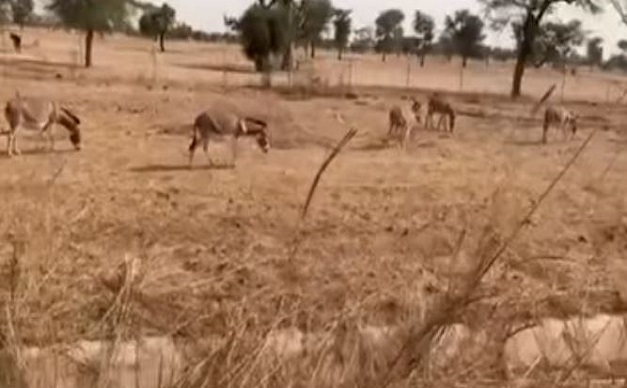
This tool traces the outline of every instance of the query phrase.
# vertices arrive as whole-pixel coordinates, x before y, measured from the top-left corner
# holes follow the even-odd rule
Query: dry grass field
[[[43,138],[21,137],[22,156],[7,159],[2,138],[0,164],[0,295],[13,306],[0,320],[5,328],[9,316],[17,333],[3,335],[34,346],[83,338],[107,338],[112,335],[167,334],[193,341],[247,331],[260,336],[272,327],[324,330],[339,322],[395,325],[426,317],[430,303],[463,278],[468,269],[503,243],[593,130],[598,132],[488,274],[480,289],[488,296],[454,319],[473,327],[493,328],[538,317],[622,312],[627,305],[627,294],[623,292],[627,263],[627,165],[624,103],[611,103],[622,93],[621,78],[585,69],[567,77],[562,93],[567,106],[581,113],[580,129],[573,141],[565,141],[553,130],[546,145],[541,145],[541,111],[532,117],[529,112],[535,100],[554,82],[559,86],[551,101],[560,101],[562,76],[551,70],[529,70],[524,82],[525,97],[515,102],[507,99],[512,65],[472,63],[465,72],[461,93],[458,64],[429,58],[423,70],[414,63],[407,83],[407,59],[364,56],[340,63],[328,52],[290,77],[276,73],[272,90],[258,88],[259,79],[236,47],[186,42],[168,42],[168,53],[151,56],[151,42],[117,35],[95,40],[94,69],[76,67],[78,34],[26,29],[23,54],[12,54],[7,40],[0,57],[0,100],[2,104],[19,90],[22,95],[43,94],[63,102],[82,118],[84,149],[74,152],[63,129],[57,128],[57,151],[46,153]],[[192,119],[205,105],[225,98],[269,123],[273,149],[265,156],[249,141],[240,141],[236,168],[206,167],[203,153],[198,151],[192,171],[186,167]],[[405,153],[384,143],[388,108],[410,96],[426,99],[428,89],[443,91],[460,112],[452,136],[419,128]],[[299,221],[301,208],[318,167],[333,146],[351,126],[359,133],[324,173],[306,219]],[[215,142],[209,149],[215,162],[229,162],[228,146]],[[138,275],[124,288],[123,270],[127,262],[139,263]]]

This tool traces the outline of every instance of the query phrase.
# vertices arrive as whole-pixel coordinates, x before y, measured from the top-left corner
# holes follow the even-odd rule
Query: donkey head
[[[72,112],[69,109],[61,107],[60,109],[60,113],[58,118],[58,122],[67,129],[70,133],[69,138],[76,150],[81,150],[81,133],[80,126],[81,122],[79,118]]]

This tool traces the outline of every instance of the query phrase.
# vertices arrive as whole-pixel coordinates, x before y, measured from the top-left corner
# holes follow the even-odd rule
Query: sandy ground
[[[480,255],[495,250],[489,246],[503,241],[591,132],[598,130],[579,159],[543,203],[489,277],[485,288],[514,303],[516,314],[545,316],[621,310],[621,273],[627,248],[625,132],[622,124],[627,116],[625,105],[604,103],[620,94],[618,76],[583,70],[576,77],[568,75],[564,93],[568,105],[582,114],[581,125],[575,139],[565,142],[555,130],[548,145],[541,145],[540,113],[531,118],[529,97],[513,103],[506,98],[512,65],[473,63],[464,75],[463,93],[459,93],[459,67],[432,59],[424,69],[411,69],[410,89],[405,89],[407,60],[392,58],[385,65],[375,56],[354,59],[352,79],[343,74],[351,64],[338,64],[330,52],[291,79],[303,83],[317,74],[327,86],[328,96],[313,97],[249,87],[260,80],[235,47],[183,42],[169,43],[169,52],[158,56],[154,74],[150,41],[112,35],[95,41],[94,69],[75,68],[78,36],[60,32],[26,30],[24,54],[0,53],[0,101],[6,101],[18,88],[22,94],[46,94],[64,103],[83,119],[84,149],[74,152],[62,127],[56,131],[57,151],[45,152],[45,142],[33,135],[21,138],[22,157],[0,159],[0,233],[27,242],[19,267],[17,323],[26,342],[41,343],[60,338],[99,337],[120,322],[115,321],[116,271],[125,258],[140,258],[142,276],[135,288],[131,326],[143,332],[175,333],[190,336],[226,333],[242,316],[259,323],[322,327],[342,313],[353,313],[361,320],[374,323],[393,323],[420,309],[423,295],[439,293]],[[186,165],[191,121],[201,109],[217,99],[226,99],[270,123],[273,150],[265,156],[249,141],[241,141],[236,168],[207,168],[201,151],[191,172]],[[445,90],[460,113],[453,136],[417,128],[415,139],[405,153],[381,143],[387,129],[387,109],[407,96],[427,97],[419,88]],[[330,148],[350,127],[358,128],[358,135],[324,174],[306,221],[299,224],[299,214],[313,176]],[[533,70],[525,80],[525,94],[538,97],[554,82],[561,82],[561,75],[550,70]],[[0,290],[8,296],[12,246],[8,241],[0,245],[0,262],[3,266]],[[218,143],[209,149],[215,162],[229,162],[228,147]],[[348,99],[331,95],[350,86],[358,98]],[[467,235],[461,254],[451,260],[462,231]],[[276,75],[277,85],[288,82],[286,75]],[[295,254],[290,254],[296,240],[301,242]]]

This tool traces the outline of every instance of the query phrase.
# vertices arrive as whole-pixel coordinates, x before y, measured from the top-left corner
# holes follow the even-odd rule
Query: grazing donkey
[[[47,134],[51,151],[54,149],[53,127],[58,124],[64,127],[69,133],[69,139],[76,150],[81,150],[81,132],[79,126],[81,122],[79,118],[67,108],[60,106],[55,102],[46,98],[28,97],[20,96],[18,91],[15,97],[6,103],[4,111],[5,118],[9,125],[9,131],[5,134],[8,136],[7,141],[7,153],[9,157],[13,155],[19,155],[20,151],[17,145],[17,135],[20,129],[31,130],[37,130],[42,135]]]
[[[546,108],[544,117],[542,141],[545,145],[547,142],[547,133],[550,126],[555,125],[561,128],[565,140],[567,137],[567,126],[570,127],[571,135],[571,139],[577,133],[577,120],[579,116],[562,106],[555,105],[551,105]]]
[[[414,116],[417,123],[420,124],[422,123],[421,111],[422,109],[422,102],[421,102],[413,97],[411,97],[412,104],[411,106],[411,110]]]
[[[270,146],[266,122],[252,117],[242,117],[237,114],[227,106],[219,106],[215,105],[198,114],[195,119],[192,132],[192,141],[189,147],[189,167],[191,168],[195,150],[199,143],[202,143],[203,150],[208,159],[209,164],[213,164],[208,154],[208,146],[211,138],[218,140],[227,137],[231,137],[232,155],[232,165],[234,166],[237,150],[237,139],[242,136],[249,137],[254,137],[259,147],[264,153],[268,153]]]
[[[393,105],[390,109],[388,117],[389,117],[389,124],[388,137],[399,140],[400,145],[405,149],[407,142],[411,135],[412,130],[412,126],[405,117],[401,107],[397,105]]]
[[[447,128],[445,120],[448,118],[448,131],[453,132],[455,124],[455,120],[456,116],[455,112],[451,104],[435,94],[429,98],[427,105],[427,113],[425,121],[427,128],[433,129],[433,114],[440,114],[440,118],[437,125],[436,129],[440,129],[443,123],[445,125],[445,131]]]

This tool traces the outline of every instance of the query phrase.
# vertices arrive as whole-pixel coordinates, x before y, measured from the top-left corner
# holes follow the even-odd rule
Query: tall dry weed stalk
[[[490,270],[519,235],[530,219],[583,152],[597,132],[595,129],[580,146],[567,163],[541,194],[521,220],[519,220],[516,226],[497,249],[490,249],[483,252],[478,252],[479,256],[475,258],[476,264],[474,268],[459,285],[451,291],[430,311],[424,322],[411,325],[403,342],[403,346],[394,359],[388,372],[384,374],[377,385],[383,387],[389,386],[399,380],[405,380],[418,368],[424,363],[425,356],[433,343],[435,343],[442,334],[445,327],[455,322],[467,307],[483,298],[479,291],[482,280]]]
[[[25,242],[16,236],[10,234],[7,239],[11,245],[12,251],[8,264],[9,296],[3,303],[4,321],[4,327],[1,328],[0,337],[0,351],[4,351],[5,355],[0,355],[0,387],[17,388],[26,387],[25,373],[27,372],[25,364],[21,354],[22,342],[19,332],[19,328],[16,324],[17,304],[17,294],[21,279],[21,267],[20,263],[25,252]]]

